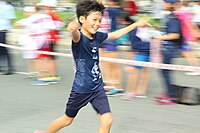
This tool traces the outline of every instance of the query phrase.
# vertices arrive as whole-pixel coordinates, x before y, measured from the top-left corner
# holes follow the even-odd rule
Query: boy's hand
[[[134,23],[139,27],[151,27],[150,23],[148,23],[148,20],[141,19],[136,22]]]
[[[72,33],[73,32],[78,30],[80,26],[78,22],[74,21],[70,22],[67,26],[67,30]]]

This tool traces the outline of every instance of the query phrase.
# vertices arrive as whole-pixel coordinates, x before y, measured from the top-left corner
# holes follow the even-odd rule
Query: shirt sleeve
[[[29,26],[31,24],[29,20],[27,19],[29,18],[25,18],[23,19],[22,19],[16,22],[17,23],[22,25],[23,26]]]
[[[46,28],[51,30],[52,29],[56,29],[55,25],[51,17],[52,16],[46,15],[45,17],[45,21],[43,21],[43,26]]]
[[[107,39],[108,37],[108,33],[98,32],[96,33],[98,34],[96,34],[99,41],[99,43],[101,43]]]
[[[180,34],[181,32],[181,28],[180,21],[177,19],[174,18],[169,20],[167,33],[176,33]]]

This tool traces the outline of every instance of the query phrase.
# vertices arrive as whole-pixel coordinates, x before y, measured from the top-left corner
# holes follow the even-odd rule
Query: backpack
[[[173,85],[172,84],[173,90],[174,88],[176,102],[179,104],[192,105],[199,105],[200,103],[200,89],[198,88],[185,86]]]
[[[192,24],[190,20],[192,16],[191,17],[192,13],[191,12],[184,10],[180,10],[182,11],[176,11],[175,14],[177,18],[180,22],[181,30],[180,43],[179,43],[180,45],[178,46],[187,45],[186,38],[184,37],[187,37],[187,40],[192,37],[190,36],[192,34],[191,31],[192,33],[192,28],[191,26]],[[182,30],[184,29],[187,31]],[[189,35],[187,34],[191,34]]]

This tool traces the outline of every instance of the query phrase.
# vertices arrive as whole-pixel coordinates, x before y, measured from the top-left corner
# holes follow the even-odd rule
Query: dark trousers
[[[162,51],[163,59],[163,63],[166,64],[172,64],[172,60],[173,58],[178,56],[179,52],[179,49],[175,46],[163,46]],[[172,74],[171,72],[173,71],[165,69],[161,69],[162,75],[164,79],[165,87],[167,90],[167,94],[170,95],[168,96],[173,98],[175,94],[174,91],[173,87],[172,86]]]
[[[2,60],[8,63],[7,64],[6,67],[7,65],[7,70],[10,71],[14,70],[13,69],[11,59],[11,57],[7,48],[5,47],[1,47],[0,45],[0,61],[2,61]],[[0,32],[0,43],[6,44],[6,32]]]

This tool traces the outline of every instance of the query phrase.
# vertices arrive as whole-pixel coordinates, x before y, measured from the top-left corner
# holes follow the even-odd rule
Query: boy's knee
[[[111,126],[113,122],[113,121],[112,117],[108,119],[106,123],[107,126]]]
[[[74,118],[69,117],[66,115],[65,115],[62,117],[63,119],[64,126],[66,126],[70,125],[73,121]]]
[[[106,127],[110,127],[112,125],[113,121],[112,116],[111,115],[107,115],[106,118],[105,116],[101,122],[101,126]]]

